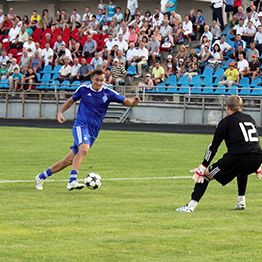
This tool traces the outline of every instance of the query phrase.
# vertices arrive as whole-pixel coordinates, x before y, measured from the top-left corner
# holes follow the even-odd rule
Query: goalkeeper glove
[[[259,180],[262,180],[262,163],[256,172],[256,174]]]
[[[200,165],[195,171],[194,176],[193,174],[193,179],[195,182],[196,183],[203,183],[204,181],[204,179],[206,168],[204,165],[200,164]]]

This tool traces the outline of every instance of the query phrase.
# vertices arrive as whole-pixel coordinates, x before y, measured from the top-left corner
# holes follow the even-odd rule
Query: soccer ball
[[[88,188],[94,190],[100,187],[102,183],[101,180],[101,176],[95,173],[90,173],[86,176],[85,181],[85,183],[87,187]]]

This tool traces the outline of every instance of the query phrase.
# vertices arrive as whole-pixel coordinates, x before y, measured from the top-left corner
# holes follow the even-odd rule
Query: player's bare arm
[[[65,117],[64,119],[63,113],[69,109],[74,103],[74,99],[73,101],[72,97],[68,99],[62,106],[59,110],[57,114],[57,120],[60,124],[61,123],[65,122]]]
[[[136,97],[132,98],[125,98],[125,99],[123,103],[123,105],[130,107],[133,107],[138,105],[140,101],[139,97]]]

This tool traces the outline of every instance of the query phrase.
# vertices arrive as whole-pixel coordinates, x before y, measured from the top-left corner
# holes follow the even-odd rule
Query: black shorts
[[[262,162],[262,154],[256,154],[234,155],[229,155],[227,152],[224,156],[215,163],[211,165],[208,169],[211,176],[221,184],[224,186],[233,180],[236,176],[241,175],[242,175],[246,176],[255,172],[260,166]]]
[[[232,5],[226,5],[225,10],[225,12],[233,12],[234,8]]]

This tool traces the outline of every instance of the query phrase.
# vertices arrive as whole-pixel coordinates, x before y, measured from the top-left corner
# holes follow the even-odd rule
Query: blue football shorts
[[[82,144],[88,144],[91,148],[93,144],[94,143],[96,138],[90,135],[88,128],[79,126],[74,126],[72,129],[72,133],[74,140],[74,145],[69,148],[72,149],[75,155],[76,154],[78,153],[78,147]]]

